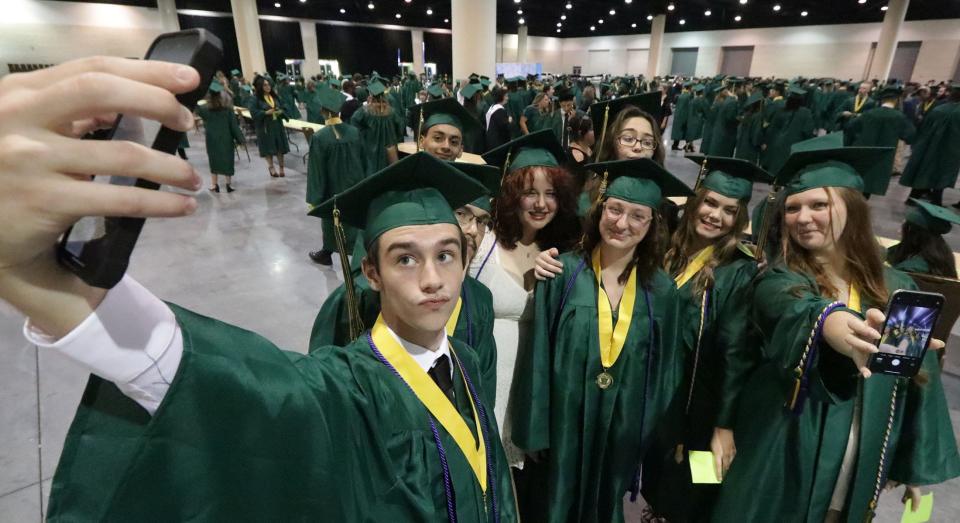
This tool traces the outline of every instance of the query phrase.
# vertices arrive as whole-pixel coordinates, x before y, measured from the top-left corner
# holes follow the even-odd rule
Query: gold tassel
[[[420,143],[422,130],[424,122],[424,112],[421,107],[421,109],[419,112],[419,119],[417,132],[415,138],[415,142],[417,146],[416,150],[419,152],[420,150]]]
[[[604,171],[601,181],[598,187],[598,192],[597,201],[599,201],[606,192],[608,185],[608,171]]]
[[[336,201],[334,201],[333,213],[334,227],[334,236],[338,251],[342,270],[343,270],[345,291],[348,311],[349,335],[351,342],[360,336],[364,329],[362,318],[360,315],[358,302],[350,268],[350,264],[346,252],[346,242],[345,233],[340,218],[340,211],[336,205]]]
[[[604,110],[603,122],[601,130],[601,136],[600,145],[598,148],[596,156],[595,161],[600,161],[605,140],[610,106],[608,102]]]
[[[758,262],[762,262],[765,257],[765,245],[768,240],[770,226],[773,219],[774,208],[780,188],[774,185],[767,198],[761,222],[760,230],[757,237],[755,258]]]
[[[507,151],[509,152],[506,157],[501,178],[501,188],[508,171],[511,159],[512,149]]]
[[[704,175],[707,170],[708,159],[705,157],[697,176],[696,181],[694,187],[695,192],[700,186],[702,182]]]

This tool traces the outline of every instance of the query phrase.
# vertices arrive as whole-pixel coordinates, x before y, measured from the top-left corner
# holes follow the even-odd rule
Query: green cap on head
[[[657,209],[663,197],[680,196],[694,196],[693,191],[685,184],[661,166],[651,159],[641,158],[640,159],[622,160],[588,164],[584,167],[594,172],[607,182],[607,188],[603,195],[609,198],[617,198],[628,202],[647,206],[653,209]]]
[[[860,192],[864,192],[864,179],[889,173],[892,168],[895,149],[887,147],[845,147],[841,148],[793,152],[775,178],[777,185],[785,186],[787,196],[817,188],[834,187],[846,187]]]
[[[317,90],[316,98],[322,108],[334,113],[339,113],[342,106],[346,99],[345,95],[336,90],[324,86]]]
[[[618,98],[612,100],[594,103],[590,107],[590,112],[591,118],[598,131],[604,128],[614,121],[618,114],[627,106],[635,106],[651,115],[655,121],[659,120],[661,113],[661,94],[658,92],[651,92],[642,94]]]
[[[422,152],[407,157],[368,177],[357,184],[313,209],[309,215],[328,219],[333,218],[334,208],[338,210],[344,223],[363,230],[364,245],[368,247],[385,232],[399,227],[415,225],[449,224],[458,225],[453,210],[475,200],[486,192],[484,186],[465,174],[451,163],[444,162]]]
[[[877,98],[881,100],[898,98],[902,95],[903,91],[902,87],[898,85],[892,85],[883,88],[879,92]]]
[[[237,69],[232,69],[230,72],[231,76],[239,76],[241,75],[241,71]]]
[[[419,122],[422,115],[423,121],[422,127],[418,124],[420,132],[424,135],[430,127],[441,124],[447,124],[455,127],[464,133],[480,130],[480,123],[454,98],[442,98],[442,99],[426,102],[410,108],[415,122]]]
[[[705,86],[702,84],[697,84],[692,87],[692,90],[695,92],[701,92],[705,90]]]
[[[549,129],[539,131],[522,136],[487,152],[481,156],[487,164],[498,166],[505,173],[513,172],[522,168],[534,166],[557,167],[565,160],[565,154],[554,132]]]
[[[798,142],[792,145],[790,151],[791,153],[829,149],[842,148],[844,135],[842,130],[813,138]]]
[[[752,195],[753,183],[757,182],[769,184],[773,181],[773,176],[757,165],[749,161],[727,157],[707,156],[700,154],[688,154],[686,158],[702,166],[706,164],[707,175],[701,183],[701,186],[727,197],[733,198],[748,203]]]
[[[223,86],[217,81],[215,80],[210,83],[208,90],[211,92],[215,93],[219,93],[223,91]]]
[[[486,188],[488,194],[483,195],[472,201],[469,204],[482,209],[489,213],[492,212],[491,198],[496,197],[499,193],[501,185],[501,171],[493,165],[486,165],[474,164],[463,162],[449,163],[454,167],[478,182]]]
[[[373,96],[379,96],[386,92],[386,86],[378,81],[374,81],[369,84],[367,89],[369,94]]]
[[[917,203],[917,207],[909,210],[906,216],[906,221],[910,223],[921,227],[932,233],[940,235],[946,234],[950,231],[953,224],[960,224],[960,215],[946,208],[922,200],[910,198],[912,202]]]
[[[432,97],[436,99],[442,98],[444,94],[442,89],[439,84],[434,83],[427,88],[427,93]]]
[[[474,95],[482,90],[482,86],[479,82],[477,83],[473,83],[469,83],[460,90],[460,94],[466,99],[471,99]]]
[[[794,96],[805,96],[807,93],[807,91],[799,87],[795,86],[790,86],[787,91],[789,95]]]
[[[748,98],[745,103],[743,107],[749,107],[760,102],[764,100],[763,94],[759,91],[754,91]]]

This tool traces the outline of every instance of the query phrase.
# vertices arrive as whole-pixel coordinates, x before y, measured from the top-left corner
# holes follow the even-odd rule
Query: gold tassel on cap
[[[424,123],[424,112],[422,108],[419,112],[419,118],[417,132],[415,138],[415,142],[417,147],[415,151],[420,152],[421,150],[420,143],[422,130]]]
[[[345,291],[348,311],[348,317],[350,341],[354,340],[360,336],[364,329],[363,321],[360,315],[358,302],[354,285],[350,269],[350,264],[346,252],[346,240],[345,235],[340,218],[340,212],[334,200],[333,212],[334,230],[334,236],[339,254],[341,266],[343,271]]]
[[[610,104],[608,103],[604,109],[603,121],[601,130],[601,134],[600,145],[598,148],[596,157],[595,161],[600,161],[605,140],[605,135],[606,135]]]
[[[773,215],[780,188],[777,186],[773,186],[766,200],[766,204],[764,208],[760,226],[760,230],[757,235],[755,258],[758,262],[762,262],[765,257],[765,245],[768,240],[770,226],[773,219]]]
[[[695,192],[700,186],[702,182],[704,175],[707,171],[708,159],[705,157],[697,176],[695,184],[693,188]]]

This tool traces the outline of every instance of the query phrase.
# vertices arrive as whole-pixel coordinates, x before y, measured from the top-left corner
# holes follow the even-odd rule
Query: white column
[[[452,13],[451,17],[452,39],[453,79],[466,79],[471,72],[495,78],[496,28],[496,0],[451,0]]]
[[[866,79],[878,78],[882,81],[888,79],[898,41],[898,33],[903,23],[908,6],[910,0],[890,0],[882,25],[876,51]],[[906,81],[910,79],[900,79]]]
[[[412,47],[413,55],[413,70],[418,75],[424,72],[424,63],[423,30],[411,30]]]
[[[317,41],[316,24],[312,22],[301,21],[299,24],[304,52],[304,62],[301,73],[304,78],[308,78],[321,73],[319,61]]]
[[[255,0],[231,0],[231,4],[241,64],[241,69],[245,79],[252,80],[254,73],[267,73],[265,62],[257,8]]]
[[[161,19],[162,27],[164,32],[175,32],[180,30],[180,29],[175,0],[157,0],[157,5]]]
[[[665,29],[666,14],[657,14],[652,21],[649,55],[647,68],[645,76],[648,81],[658,74],[662,52],[662,46]]]
[[[517,63],[526,63],[527,59],[528,26],[525,24],[519,26],[518,31]]]

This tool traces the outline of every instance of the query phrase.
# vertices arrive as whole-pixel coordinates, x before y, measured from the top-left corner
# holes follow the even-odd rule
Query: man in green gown
[[[912,188],[911,197],[918,197],[922,191],[930,191],[930,201],[936,205],[942,205],[942,194],[944,189],[955,186],[960,166],[960,149],[957,145],[960,141],[960,84],[953,84],[947,102],[933,108],[924,118],[919,128],[912,149],[912,153],[899,183]],[[960,208],[960,201],[954,207]]]
[[[737,130],[739,122],[740,106],[738,95],[742,91],[738,83],[732,83],[730,87],[725,90],[726,96],[721,102],[715,102],[716,112],[711,128],[712,135],[710,142],[709,154],[715,156],[732,157],[736,146],[737,138]]]
[[[396,144],[403,140],[405,124],[401,115],[391,104],[387,98],[385,85],[378,80],[373,80],[369,86],[370,100],[353,114],[350,124],[360,130],[365,149],[367,173],[371,174],[380,170],[397,161],[398,156]]]
[[[206,149],[213,183],[210,189],[215,192],[219,192],[218,176],[223,175],[226,179],[226,192],[233,192],[231,181],[235,171],[234,156],[236,146],[244,144],[245,139],[237,121],[237,116],[230,105],[224,105],[223,86],[214,80],[210,85],[209,90],[208,103],[197,107],[197,113],[204,122]]]
[[[366,173],[364,149],[359,131],[353,126],[343,123],[338,116],[341,107],[346,99],[345,95],[325,86],[316,91],[315,102],[319,105],[324,126],[311,137],[308,164],[306,202],[311,210],[317,206],[364,179]],[[322,245],[320,250],[308,252],[310,259],[321,265],[332,266],[332,253],[341,251],[335,239],[334,225],[331,220],[321,219]],[[344,225],[344,249],[351,249],[356,240],[356,230],[348,225]]]
[[[30,339],[50,350],[63,351],[93,373],[69,433],[53,483],[47,517],[51,521],[516,521],[510,478],[494,420],[486,415],[476,357],[458,341],[445,338],[443,327],[451,313],[463,274],[462,242],[453,209],[482,195],[484,187],[443,163],[420,154],[339,196],[343,221],[365,230],[366,244],[378,255],[365,261],[364,270],[383,295],[382,321],[365,337],[347,348],[329,347],[310,356],[282,351],[256,334],[162,302],[128,276],[110,291],[90,287],[55,262],[55,236],[28,225],[43,221],[59,232],[78,218],[104,210],[122,216],[126,196],[91,183],[90,198],[66,209],[20,208],[17,227],[3,228],[0,297],[28,315]],[[192,70],[168,64],[113,63],[114,73],[153,79],[180,92],[195,88],[200,79]],[[186,188],[197,186],[187,165],[176,159],[161,164],[147,151],[132,153],[144,168],[136,174]],[[182,195],[131,188],[145,205],[135,212],[153,216],[186,214],[161,204],[190,201]],[[61,166],[65,173],[121,171],[115,161],[76,139],[77,150],[104,165],[89,167],[73,162]],[[176,129],[186,130],[189,116],[167,93],[165,108],[154,114]],[[135,114],[137,106],[119,100],[106,104],[109,111]],[[128,86],[104,71],[101,87],[112,91]],[[3,208],[34,193],[4,191]],[[7,161],[0,177],[20,179],[19,166]],[[74,178],[64,175],[41,190],[59,191]],[[132,90],[140,105],[159,90]],[[5,109],[11,88],[6,86],[0,94]],[[79,90],[78,97],[91,97],[93,89]],[[94,117],[103,105],[81,116]],[[129,77],[135,87],[148,85]],[[320,208],[329,213],[334,202]]]
[[[889,147],[896,148],[901,140],[908,144],[912,143],[916,132],[913,125],[906,116],[898,107],[902,92],[900,88],[891,86],[880,91],[879,98],[881,102],[880,106],[864,111],[860,116],[849,120],[844,132],[846,139],[852,146],[873,147]],[[886,193],[890,180],[890,173],[883,173],[879,176],[865,179],[865,192],[871,194],[882,194]]]
[[[783,110],[776,113],[772,122],[766,129],[765,136],[766,151],[764,169],[771,173],[777,173],[787,160],[792,145],[810,138],[814,137],[815,126],[812,113],[809,108],[803,106],[803,98],[806,94],[806,90],[791,86],[788,90],[789,98]]]
[[[692,109],[692,100],[693,96],[690,89],[691,84],[688,82],[683,84],[683,90],[676,100],[671,131],[671,138],[673,141],[672,150],[680,150],[680,141],[684,140],[686,135],[689,134],[686,128],[689,120]]]
[[[277,76],[277,94],[282,108],[283,108],[285,115],[292,119],[301,119],[301,114],[298,107],[298,96],[294,85],[290,85],[290,78],[281,74]]]
[[[822,292],[811,274],[797,272],[778,262],[760,275],[754,289],[753,319],[763,339],[758,355],[759,365],[744,386],[734,424],[738,452],[724,480],[712,521],[779,521],[786,517],[792,521],[821,522],[831,513],[834,521],[859,522],[872,520],[878,496],[888,480],[912,486],[935,484],[960,475],[960,462],[941,383],[936,351],[928,350],[922,365],[926,383],[879,374],[864,379],[855,361],[832,347],[844,336],[823,327],[833,313],[859,319],[868,309],[885,307],[866,298],[860,303],[841,303]],[[843,187],[863,192],[862,173],[876,170],[886,150],[842,148],[793,154],[776,178],[788,196],[823,187]],[[902,272],[884,268],[886,290],[915,289],[913,282]],[[892,151],[885,162],[892,162]]]
[[[735,157],[758,165],[764,133],[763,124],[763,97],[761,91],[754,91],[744,105],[744,111],[741,116],[737,129]]]
[[[697,84],[692,88],[693,96],[687,121],[685,125],[685,133],[683,138],[686,143],[684,149],[687,152],[694,152],[694,147],[693,142],[702,138],[704,130],[704,123],[709,107],[709,103],[704,95],[705,87],[701,84]]]
[[[870,96],[870,82],[863,82],[856,85],[856,94],[851,97],[848,96],[840,105],[834,116],[835,130],[843,130],[849,125],[851,120],[857,118],[867,111],[875,107],[876,103]]]
[[[675,288],[669,277],[658,268],[644,279],[634,273],[634,288],[628,280],[618,304],[607,303],[608,316],[600,316],[601,300],[608,300],[598,282],[599,262],[595,252],[561,253],[562,273],[537,285],[532,346],[519,352],[511,392],[513,441],[529,455],[523,470],[538,487],[531,499],[520,501],[529,521],[601,523],[624,521],[623,498],[626,490],[635,490],[638,465],[679,384],[682,373],[674,346],[677,316]],[[649,158],[592,164],[611,181],[605,196],[656,210],[664,196],[690,196],[690,189]],[[622,349],[611,363],[601,356],[601,333],[621,332],[622,322],[629,322],[621,335]],[[633,296],[631,309],[623,308],[628,296]],[[641,250],[639,256],[659,256]],[[612,322],[604,328],[600,321]]]

